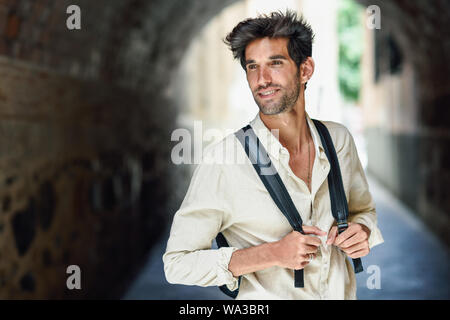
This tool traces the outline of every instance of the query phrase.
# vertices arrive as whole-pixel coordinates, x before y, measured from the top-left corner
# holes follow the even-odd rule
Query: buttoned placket
[[[316,190],[311,183],[311,192],[307,187],[306,183],[295,175],[289,165],[289,153],[287,149],[281,146],[279,153],[280,157],[280,164],[283,165],[288,172],[289,176],[305,189],[309,193],[310,201],[310,219],[304,222],[305,225],[317,225],[318,221],[318,217],[315,210],[315,205],[314,200],[319,187],[318,185]],[[326,299],[328,290],[328,277],[330,265],[330,248],[326,249],[323,244],[319,248],[315,259],[320,259],[321,263],[320,272],[319,294],[321,299]],[[322,153],[321,155],[322,150],[320,150],[314,161],[313,166],[312,181],[313,181],[315,165],[319,165],[321,173],[325,175],[328,170],[329,165],[326,159],[324,159]]]
[[[313,225],[318,225],[318,216],[316,204],[314,202],[315,196],[323,183],[326,183],[327,176],[329,172],[330,166],[327,158],[324,152],[320,147],[319,152],[317,156],[317,162],[313,168],[316,168],[317,171],[313,171],[313,176],[316,175],[316,180],[312,180],[314,185],[312,185],[312,209]],[[320,254],[316,257],[320,258],[321,264],[320,268],[319,287],[319,291],[320,299],[326,299],[328,291],[328,277],[330,265],[331,248],[323,244],[319,248]],[[315,181],[318,184],[314,184]]]
[[[318,222],[317,209],[314,202],[316,193],[325,181],[327,177],[330,167],[328,160],[324,151],[318,144],[318,138],[313,133],[310,128],[316,148],[316,156],[313,165],[311,177],[311,192],[305,182],[294,174],[289,165],[290,154],[288,150],[277,141],[273,140],[275,139],[270,132],[267,141],[270,141],[271,152],[278,161],[278,165],[284,167],[288,174],[298,186],[301,186],[302,190],[309,195],[310,201],[310,211],[309,220],[303,221],[304,225],[317,225]],[[321,260],[319,283],[319,291],[320,299],[326,299],[328,290],[328,277],[330,265],[331,250],[331,246],[326,247],[322,244],[319,248],[316,258]]]

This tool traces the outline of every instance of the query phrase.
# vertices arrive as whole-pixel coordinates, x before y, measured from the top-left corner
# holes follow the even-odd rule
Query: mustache
[[[257,93],[261,90],[262,90],[270,88],[276,89],[274,88],[282,88],[282,86],[277,84],[271,84],[273,83],[269,84],[265,86],[258,86],[256,90],[254,91]]]

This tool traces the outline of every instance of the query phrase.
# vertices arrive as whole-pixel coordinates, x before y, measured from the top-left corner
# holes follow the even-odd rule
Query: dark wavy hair
[[[283,37],[288,38],[288,52],[292,60],[296,63],[297,67],[304,62],[306,58],[312,56],[312,44],[314,36],[312,29],[302,16],[298,17],[296,12],[287,9],[286,13],[279,12],[273,12],[268,15],[260,15],[256,18],[250,18],[243,21],[234,27],[232,31],[228,34],[224,40],[225,44],[229,47],[232,52],[235,59],[239,59],[242,66],[246,72],[245,57],[245,50],[248,44],[256,39],[267,37],[272,38],[276,38]]]

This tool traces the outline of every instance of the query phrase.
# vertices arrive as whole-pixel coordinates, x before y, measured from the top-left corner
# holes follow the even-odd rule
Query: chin
[[[261,106],[261,105],[257,103],[260,110],[264,115],[274,115],[279,114],[285,111],[287,107],[283,106]]]

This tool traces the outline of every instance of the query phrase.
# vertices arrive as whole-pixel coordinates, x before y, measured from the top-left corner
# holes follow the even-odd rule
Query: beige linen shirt
[[[232,253],[236,250],[279,240],[292,231],[292,227],[273,201],[234,134],[230,134],[206,150],[202,163],[196,167],[186,195],[174,217],[166,250],[163,258],[165,274],[168,282],[188,285],[209,286],[227,285],[230,290],[237,288],[238,279],[227,269]],[[356,299],[356,281],[351,260],[345,253],[335,246],[325,244],[327,236],[323,235],[317,256],[304,269],[304,288],[294,288],[294,270],[274,266],[260,271],[243,275],[237,299]],[[304,181],[295,175],[289,165],[289,152],[267,128],[258,115],[249,123],[269,154],[295,205],[301,215],[304,225],[316,226],[327,233],[335,223],[331,210],[327,177],[330,167],[318,133],[310,117],[306,116],[315,147],[316,155],[313,165],[311,193]],[[375,207],[362,166],[359,160],[353,139],[347,128],[335,122],[325,121],[335,146],[340,166],[349,209],[349,222],[365,224],[371,231],[368,246],[372,247],[384,241],[378,228]],[[222,232],[231,247],[210,249],[218,232]],[[216,161],[235,152],[240,161]]]

